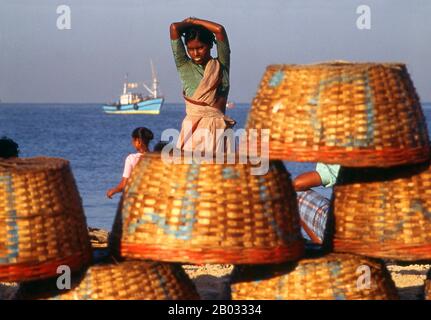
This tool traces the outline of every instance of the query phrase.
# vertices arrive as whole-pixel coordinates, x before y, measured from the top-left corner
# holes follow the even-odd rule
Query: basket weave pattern
[[[123,200],[119,207],[113,229],[113,246],[121,256],[137,258],[194,263],[269,263],[296,259],[303,254],[303,241],[300,234],[299,219],[295,194],[292,188],[289,175],[281,162],[271,162],[268,174],[261,176],[250,175],[250,165],[242,164],[166,164],[160,159],[160,155],[149,155],[141,159],[135,168],[125,191]]]
[[[385,167],[402,164],[415,163],[428,160],[430,148],[426,124],[417,94],[404,64],[380,64],[324,63],[313,65],[274,65],[268,66],[252,104],[246,127],[250,129],[270,129],[270,157],[274,159],[331,163],[355,167],[366,167],[370,166]]]
[[[396,167],[389,169],[344,169],[340,172],[343,182],[334,188],[334,209],[335,221],[334,250],[340,252],[348,252],[375,257],[410,261],[431,259],[431,170],[429,162],[420,166],[406,167]]]
[[[41,299],[64,300],[172,300],[200,299],[193,284],[184,272],[179,266],[154,262],[140,261],[128,261],[118,264],[97,265],[89,268],[73,285],[71,290],[67,290],[63,292],[55,288],[54,281],[42,283],[23,284],[17,297],[19,299]]]
[[[91,250],[84,213],[79,195],[68,161],[54,158],[33,158],[31,159],[18,159],[14,161],[0,162],[0,281],[22,281],[53,276],[57,275],[56,270],[58,265],[67,264],[75,271],[88,264],[91,258]]]
[[[239,281],[243,278],[255,279],[253,281],[233,283],[232,287],[232,300],[303,300],[307,299],[326,300],[382,300],[398,298],[394,284],[383,264],[373,260],[352,255],[330,254],[324,257],[312,259],[306,259],[299,261],[297,265],[271,266],[259,267],[260,270],[244,267],[240,271]],[[369,272],[369,283],[365,276]]]

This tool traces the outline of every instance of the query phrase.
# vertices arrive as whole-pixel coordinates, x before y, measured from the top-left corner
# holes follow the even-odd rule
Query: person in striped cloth
[[[294,179],[293,184],[298,196],[298,206],[301,222],[301,230],[305,239],[315,244],[323,244],[325,237],[325,232],[327,224],[328,214],[330,207],[330,200],[310,188],[322,186],[329,188],[333,186],[337,181],[340,165],[330,165],[321,163],[317,163],[315,171],[306,172],[301,174]]]

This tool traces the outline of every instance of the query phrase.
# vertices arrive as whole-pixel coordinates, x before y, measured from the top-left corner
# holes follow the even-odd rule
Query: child
[[[19,148],[18,144],[11,139],[5,136],[3,136],[0,140],[0,158],[6,159],[19,157],[18,156],[19,152]]]
[[[210,139],[208,149],[212,152],[224,150],[221,138],[223,132],[234,125],[235,121],[225,115],[226,104],[229,91],[230,49],[227,35],[223,26],[214,22],[196,18],[188,18],[180,22],[173,22],[170,27],[170,37],[175,63],[182,83],[184,100],[186,105],[186,116],[183,122],[180,137],[177,143],[179,149],[192,151],[197,149],[203,151],[204,136],[199,136],[200,131],[208,134]],[[211,49],[215,41],[217,47],[218,57],[214,59],[211,55]],[[184,35],[184,42],[180,36]]]
[[[120,182],[116,187],[108,190],[106,196],[111,199],[114,194],[119,193],[123,191],[130,176],[132,170],[136,165],[142,155],[149,151],[148,144],[153,139],[153,135],[152,131],[144,127],[137,127],[132,133],[132,144],[138,152],[130,155],[126,158],[125,163],[122,180]]]

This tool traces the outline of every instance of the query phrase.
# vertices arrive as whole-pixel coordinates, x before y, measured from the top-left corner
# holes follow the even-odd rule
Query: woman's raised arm
[[[187,22],[184,20],[180,22],[175,22],[170,25],[170,36],[171,40],[176,40],[180,38],[182,33],[186,30],[185,29],[193,25],[192,23]]]

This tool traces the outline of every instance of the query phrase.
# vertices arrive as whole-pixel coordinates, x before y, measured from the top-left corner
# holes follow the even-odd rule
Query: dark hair
[[[143,143],[148,146],[149,142],[154,138],[153,132],[149,129],[145,127],[137,127],[139,128],[135,128],[132,133],[132,138],[137,139],[138,139]]]
[[[169,144],[169,141],[160,141],[154,146],[153,151],[156,152],[161,152],[165,146]]]
[[[185,31],[184,36],[184,40],[186,45],[191,40],[198,40],[208,45],[209,45],[211,49],[213,45],[214,42],[215,44],[215,38],[214,34],[207,29],[201,26],[197,25],[190,27]]]
[[[5,136],[3,136],[0,140],[0,158],[5,158],[18,157],[19,151],[19,145],[11,139]]]

